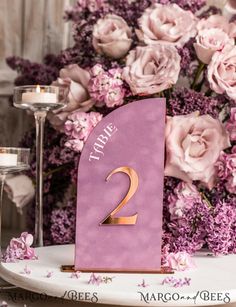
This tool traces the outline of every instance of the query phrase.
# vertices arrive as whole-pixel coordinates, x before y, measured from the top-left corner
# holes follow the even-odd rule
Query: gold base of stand
[[[61,268],[61,272],[74,272],[78,271],[83,272],[104,273],[131,273],[136,274],[134,273],[141,274],[174,274],[174,272],[171,268],[167,267],[162,267],[159,269],[146,270],[144,269],[120,269],[97,269],[93,268],[89,269],[75,269],[74,265],[62,265]]]

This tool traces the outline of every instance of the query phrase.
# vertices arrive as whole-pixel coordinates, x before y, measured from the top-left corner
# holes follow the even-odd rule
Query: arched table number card
[[[152,273],[160,272],[161,258],[162,217],[163,197],[165,113],[166,115],[165,99],[159,98],[140,100],[121,107],[105,117],[95,128],[91,133],[84,147],[80,160],[78,172],[78,190],[76,226],[75,269],[86,272],[148,272]]]

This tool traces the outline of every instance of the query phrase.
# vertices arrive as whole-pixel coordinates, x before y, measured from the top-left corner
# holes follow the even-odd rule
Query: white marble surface
[[[61,273],[59,269],[61,264],[73,264],[74,245],[65,245],[40,248],[36,250],[40,260],[34,261],[21,261],[17,263],[3,264],[0,269],[0,274],[8,281],[18,286],[40,294],[45,293],[50,296],[61,298],[63,296],[71,300],[63,303],[68,305],[76,304],[75,300],[80,300],[86,303],[90,302],[95,303],[90,299],[95,296],[98,297],[97,303],[113,305],[136,306],[194,306],[221,305],[223,301],[215,297],[221,293],[222,300],[225,296],[225,293],[229,293],[231,303],[236,302],[236,285],[235,281],[236,277],[235,255],[215,258],[207,256],[203,254],[194,257],[198,268],[187,272],[176,273],[174,277],[191,277],[192,281],[189,287],[176,288],[161,285],[164,276],[152,274],[102,274],[102,276],[115,276],[112,283],[102,284],[99,286],[87,284],[91,273],[83,273],[79,279],[74,279],[70,278],[71,273]],[[47,296],[34,296],[40,300],[28,303],[27,306],[38,306],[40,305],[33,305],[45,299],[45,301],[41,306],[53,306],[63,302],[61,299],[51,299]],[[208,290],[212,298],[206,301],[200,298],[199,294],[195,305],[193,299],[186,299],[188,297],[193,297],[198,291]],[[158,293],[166,294],[168,297],[174,294],[184,296],[185,299],[171,300],[167,302],[157,299]],[[155,296],[157,300],[151,299],[147,304],[142,297],[140,292],[151,297]],[[21,274],[26,264],[33,272],[28,275]],[[138,287],[144,278],[149,287],[145,288]],[[53,275],[50,279],[45,277],[48,271],[53,271]],[[19,303],[16,295],[16,305],[12,302],[13,306],[24,306]]]

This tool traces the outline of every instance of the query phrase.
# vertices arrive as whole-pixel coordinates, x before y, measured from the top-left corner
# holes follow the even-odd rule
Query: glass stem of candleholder
[[[2,262],[2,216],[3,200],[4,184],[5,184],[6,174],[1,174],[0,177],[1,184],[0,191],[0,262]]]
[[[35,219],[35,244],[38,248],[43,246],[43,149],[44,129],[45,121],[47,113],[47,111],[43,110],[38,110],[34,112],[36,127],[36,196]]]

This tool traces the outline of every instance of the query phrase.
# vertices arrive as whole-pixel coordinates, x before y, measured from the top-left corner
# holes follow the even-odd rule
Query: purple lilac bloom
[[[182,8],[186,10],[189,10],[195,13],[203,7],[206,3],[206,1],[204,0],[158,0],[160,1],[155,1],[163,4],[167,4],[174,3],[178,5]]]
[[[193,38],[191,38],[182,48],[178,48],[178,52],[181,58],[181,63],[180,61],[181,69],[181,73],[183,76],[187,76],[190,80],[192,79],[196,72],[197,67],[197,63],[196,61],[197,59],[196,52],[193,45],[195,39]]]
[[[228,130],[230,137],[230,138],[232,141],[236,141],[236,109],[235,107],[231,109],[230,118],[227,122],[226,125],[226,129]]]
[[[34,63],[24,59],[18,57],[12,56],[14,57],[8,57],[6,61],[7,61],[7,63],[12,69],[17,71],[19,75],[18,76],[15,80],[15,85],[33,85],[37,84],[41,85],[50,85],[57,77],[59,73],[59,69],[55,66],[52,66],[44,64]]]
[[[219,202],[213,211],[213,218],[209,220],[207,235],[206,241],[210,250],[216,255],[224,254],[228,254],[232,245],[232,227],[235,231],[236,214],[235,209],[235,203],[234,205],[226,203]],[[235,241],[233,244],[235,245]],[[235,233],[234,236],[235,238]]]
[[[189,114],[196,111],[199,111],[201,115],[208,114],[217,119],[219,115],[219,109],[222,105],[222,102],[216,99],[218,98],[208,97],[203,94],[187,88],[176,88],[173,92],[171,97],[169,100],[167,111],[168,115],[172,116],[177,115],[184,115]]]
[[[171,252],[175,252],[184,251],[190,254],[194,253],[198,250],[203,247],[207,233],[209,222],[212,218],[211,214],[210,209],[206,203],[202,201],[200,202],[195,202],[191,208],[186,210],[184,216],[180,220],[173,222],[168,223],[166,232],[170,232],[171,236],[169,242]]]
[[[76,212],[76,204],[75,200],[70,200],[64,208],[59,209],[55,209],[52,211],[51,218],[51,235],[53,243],[54,244],[63,244],[74,243],[75,237]]]

